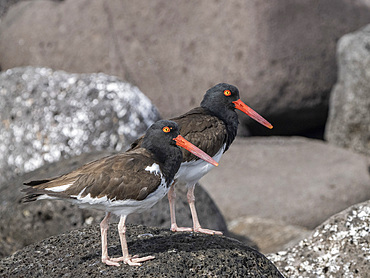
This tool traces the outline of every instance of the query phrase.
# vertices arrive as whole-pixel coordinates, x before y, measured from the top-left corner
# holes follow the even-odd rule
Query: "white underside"
[[[166,195],[168,193],[169,189],[166,184],[165,180],[160,171],[158,164],[154,163],[152,166],[148,166],[145,170],[150,171],[150,172],[161,176],[161,183],[157,189],[157,190],[148,195],[145,199],[139,201],[130,199],[122,200],[108,199],[107,196],[101,197],[99,198],[95,197],[91,197],[90,193],[83,197],[82,196],[86,188],[85,188],[77,195],[70,196],[76,199],[66,199],[82,208],[91,208],[108,212],[112,213],[119,216],[124,215],[128,215],[135,212],[139,213],[144,211],[150,208]],[[45,194],[38,197],[38,200],[45,199],[58,199],[57,197],[49,196]],[[59,186],[53,190],[51,189],[47,189],[56,192],[64,186],[69,188],[70,184],[67,185]]]
[[[205,175],[211,170],[215,167],[209,163],[201,159],[198,160],[197,160],[186,162],[182,162],[180,168],[175,176],[176,183],[186,184],[188,186],[194,185],[196,183]],[[217,163],[220,160],[226,146],[226,143],[213,157],[213,158]]]

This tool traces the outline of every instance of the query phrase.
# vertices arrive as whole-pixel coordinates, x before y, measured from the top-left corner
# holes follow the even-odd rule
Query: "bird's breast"
[[[189,185],[195,184],[197,182],[212,169],[214,168],[214,166],[207,162],[201,159],[197,159],[195,160],[184,162],[182,162],[178,171],[176,175],[175,174],[175,179],[177,183],[181,183]],[[212,157],[215,161],[219,162],[220,159],[223,153],[226,146],[226,144],[224,144],[222,148]]]

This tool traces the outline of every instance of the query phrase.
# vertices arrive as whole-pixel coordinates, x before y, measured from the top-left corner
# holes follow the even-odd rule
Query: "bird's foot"
[[[189,232],[193,231],[193,229],[189,227],[179,227],[175,224],[173,224],[172,226],[171,224],[171,229],[169,229],[173,232]]]
[[[120,266],[120,264],[116,262],[112,259],[111,259],[108,257],[104,258],[102,258],[102,262],[106,264],[106,265],[113,266]]]
[[[196,232],[212,235],[223,235],[223,233],[222,232],[208,229],[204,229],[200,227],[196,227],[198,228],[194,228],[193,231]]]
[[[133,266],[140,266],[142,262],[156,258],[154,256],[138,257],[136,254],[135,256],[112,258],[110,259],[110,263],[114,263],[108,265],[114,265],[119,266],[118,262],[122,261],[124,263]]]
[[[222,232],[208,229],[204,229],[200,227],[195,228],[185,227],[179,227],[175,224],[173,225],[171,225],[171,229],[169,229],[173,232],[196,232],[213,235],[223,235],[223,233]]]

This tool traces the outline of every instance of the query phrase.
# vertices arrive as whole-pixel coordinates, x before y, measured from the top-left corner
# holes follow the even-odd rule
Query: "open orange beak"
[[[234,105],[235,103],[235,108],[243,112],[261,124],[265,126],[270,129],[274,128],[273,127],[270,123],[261,116],[259,114],[249,107],[239,99],[237,101],[233,101]]]
[[[177,137],[172,140],[175,140],[177,145],[184,148],[198,157],[211,164],[215,166],[218,166],[218,163],[211,157],[200,149],[194,145],[192,144],[180,135],[177,136]]]

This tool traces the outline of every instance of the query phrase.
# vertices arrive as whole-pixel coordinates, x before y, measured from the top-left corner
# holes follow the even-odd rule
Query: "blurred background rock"
[[[222,159],[219,168],[200,181],[216,204],[215,214],[222,213],[230,231],[241,240],[254,241],[263,253],[280,251],[304,238],[325,220],[351,206],[370,199],[370,4],[370,0],[356,0],[210,1],[120,1],[116,0],[14,1],[0,1],[0,131],[1,170],[0,187],[19,181],[19,175],[51,162],[87,152],[103,150],[110,151],[124,150],[135,136],[160,117],[167,118],[181,114],[198,105],[207,89],[219,82],[232,83],[240,89],[241,99],[274,124],[274,130],[268,130],[240,114],[239,137]],[[141,112],[134,102],[127,111],[115,108],[122,100],[116,96],[121,89],[115,90],[113,99],[107,96],[112,92],[96,80],[103,77],[117,85],[129,88],[127,93],[149,97],[148,108]],[[77,140],[81,124],[72,117],[79,111],[86,111],[85,141]],[[55,141],[45,140],[47,134],[60,134]],[[139,115],[131,126],[131,110]],[[63,130],[64,126],[71,129],[67,138]],[[106,138],[96,145],[93,138]],[[71,90],[68,80],[80,90]],[[274,136],[267,139],[255,136]],[[345,256],[352,264],[353,257]],[[103,98],[90,97],[92,93]],[[109,111],[102,116],[99,111]],[[105,124],[96,126],[98,120]],[[117,134],[124,129],[125,135]],[[39,127],[31,126],[37,122]]]

